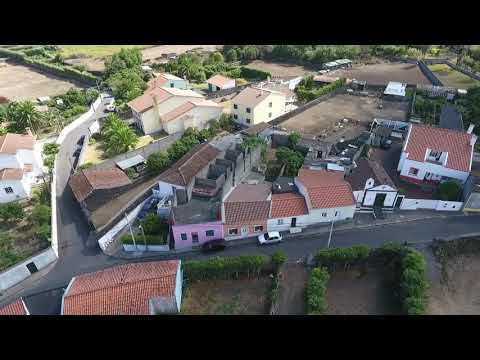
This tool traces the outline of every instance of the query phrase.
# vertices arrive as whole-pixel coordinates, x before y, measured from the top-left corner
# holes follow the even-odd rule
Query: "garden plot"
[[[77,83],[69,81],[50,75],[38,72],[29,67],[10,63],[7,63],[6,66],[0,68],[0,96],[6,96],[10,101],[27,100],[31,100],[43,96],[54,96],[64,94],[71,88],[75,87],[79,88],[82,86]]]
[[[282,123],[278,125],[289,130],[295,130],[301,133],[313,135],[317,136],[323,133],[331,135],[334,129],[335,124],[346,118],[355,120],[364,125],[370,122],[375,118],[389,119],[393,120],[404,121],[407,115],[409,107],[409,102],[382,102],[383,108],[378,110],[379,101],[377,98],[340,94],[318,104],[296,115]],[[359,133],[365,129],[359,128]],[[350,135],[354,137],[355,133]]]
[[[268,62],[260,60],[256,60],[245,66],[249,68],[269,72],[273,76],[281,77],[296,76],[305,76],[308,74],[312,74],[315,72],[302,66],[293,64],[276,62]]]
[[[410,84],[418,84],[431,85],[430,81],[424,76],[420,69],[416,64],[402,63],[378,63],[380,64],[361,65],[357,65],[350,69],[346,70],[337,70],[330,73],[333,76],[344,77],[368,82],[367,83],[367,89],[369,84],[376,85],[386,85],[391,81],[400,82]]]
[[[452,68],[446,64],[435,64],[428,66],[429,68],[446,87],[451,87],[463,89],[467,89],[476,86],[480,85],[480,82]]]
[[[265,315],[268,310],[268,291],[271,286],[271,278],[264,276],[256,279],[221,280],[201,281],[189,284],[184,290],[181,313],[187,315]]]

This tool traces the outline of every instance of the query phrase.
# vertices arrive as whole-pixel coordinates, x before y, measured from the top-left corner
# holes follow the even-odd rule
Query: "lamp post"
[[[332,219],[331,226],[330,230],[329,235],[327,246],[328,249],[330,246],[331,239],[332,235],[334,222],[337,217],[338,213],[338,211],[336,211],[335,214],[334,218]]]

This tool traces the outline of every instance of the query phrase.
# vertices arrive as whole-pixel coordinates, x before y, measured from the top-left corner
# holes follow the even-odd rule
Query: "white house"
[[[128,103],[131,109],[136,122],[145,134],[149,134],[163,130],[169,134],[182,131],[191,126],[200,129],[207,127],[209,120],[216,119],[220,116],[223,110],[223,107],[212,101],[206,101],[203,96],[193,91],[174,88],[165,88],[157,87],[148,90],[141,96]]]
[[[43,174],[42,167],[43,165],[41,155],[40,145],[36,142],[34,137],[30,131],[26,135],[9,133],[0,137],[0,203],[5,203],[22,199],[30,196],[32,185],[38,182],[38,178]]]
[[[474,126],[471,124],[467,132],[441,128],[437,128],[415,124],[410,126],[397,169],[400,173],[400,178],[406,181],[419,184],[426,181],[438,182],[455,179],[459,181],[463,184],[467,179],[471,170],[474,147],[477,137],[472,132]]]
[[[263,122],[268,122],[282,115],[286,112],[286,95],[277,91],[255,87],[247,87],[232,99],[232,114],[235,122],[245,125],[250,126]]]
[[[206,83],[208,84],[208,88],[210,92],[214,92],[227,89],[234,88],[236,85],[235,79],[232,79],[228,77],[218,74],[216,74],[207,80]]]
[[[154,78],[147,83],[149,91],[150,90],[157,87],[182,89],[184,90],[188,89],[188,81],[174,75],[166,73],[154,73]]]

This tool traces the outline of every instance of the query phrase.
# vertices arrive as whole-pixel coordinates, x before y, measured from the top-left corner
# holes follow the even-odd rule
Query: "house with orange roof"
[[[19,298],[19,299],[7,305],[0,308],[0,316],[15,316],[30,315],[29,309],[27,307],[23,299],[24,298]]]
[[[234,88],[236,85],[235,79],[232,79],[228,77],[218,74],[216,74],[208,79],[206,82],[208,85],[208,89],[210,92],[214,92],[227,89]]]
[[[154,73],[154,78],[150,80],[147,84],[149,89],[152,89],[158,87],[171,88],[184,89],[184,90],[188,89],[188,81],[174,75],[166,73]]]
[[[29,129],[27,134],[22,134],[8,133],[0,137],[0,203],[6,203],[30,197],[32,186],[40,182],[43,174],[42,168],[43,164],[41,156],[41,150],[39,145]]]
[[[207,100],[201,95],[191,90],[181,89],[174,87],[166,87],[157,86],[152,82],[152,86],[147,89],[144,94],[129,102],[128,105],[132,111],[133,117],[138,127],[146,134],[154,133],[163,130],[169,134],[182,132],[189,127],[196,128],[200,130],[208,127],[210,120],[219,118],[223,111],[223,107],[215,102]]]
[[[70,282],[62,298],[61,315],[148,315],[177,314],[181,309],[183,275],[180,260],[170,260],[168,261],[161,261],[138,263],[131,263],[117,266],[91,273],[84,274],[74,277]]]
[[[477,136],[472,133],[475,125],[470,125],[467,131],[412,124],[409,129],[402,151],[397,170],[400,174],[400,178],[405,181],[418,184],[426,182],[432,182],[437,183],[449,180],[457,180],[463,184],[469,176],[472,166],[472,159]]]

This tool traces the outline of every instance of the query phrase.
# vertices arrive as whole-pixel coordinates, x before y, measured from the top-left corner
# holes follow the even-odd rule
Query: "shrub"
[[[284,264],[287,259],[287,255],[283,251],[279,250],[280,251],[277,251],[272,255],[271,260],[273,264],[276,271],[278,272],[279,268]]]
[[[135,237],[135,241],[136,245],[145,245],[145,241],[147,245],[166,245],[167,243],[167,238],[166,234],[153,235],[149,235],[145,234],[145,238],[144,240],[142,233],[138,233],[134,235]],[[134,243],[130,233],[128,233],[123,235],[120,239],[123,244],[130,245],[134,245]]]
[[[265,71],[243,67],[242,65],[241,70],[240,77],[247,79],[253,79],[264,80],[268,78],[268,77],[272,77],[271,73]]]
[[[148,171],[153,174],[158,174],[160,173],[168,167],[170,163],[169,157],[167,153],[163,151],[158,151],[148,156],[146,164],[147,168]]]
[[[30,216],[31,221],[36,225],[40,226],[44,224],[49,224],[50,222],[51,213],[51,209],[48,205],[39,204],[34,207],[34,208]]]
[[[327,309],[326,292],[327,288],[327,284],[329,280],[330,276],[326,268],[316,268],[312,270],[306,291],[307,305],[307,314],[312,315],[321,315],[325,313]]]
[[[42,152],[44,156],[54,156],[59,152],[60,146],[59,144],[53,143],[49,143],[44,145]]]
[[[92,162],[89,162],[85,163],[79,166],[78,169],[80,170],[84,170],[89,168],[93,166],[93,163]]]
[[[440,200],[449,201],[456,201],[460,198],[461,189],[460,185],[455,181],[447,181],[440,184],[437,195]]]
[[[165,231],[165,228],[166,224],[162,223],[162,222],[158,215],[154,213],[151,213],[147,215],[145,219],[141,221],[141,224],[143,228],[146,235],[156,235],[161,233]]]
[[[46,241],[50,240],[51,236],[51,228],[50,224],[44,223],[46,224],[43,224],[37,228],[36,233],[39,238],[44,241]]]
[[[342,265],[345,267],[352,265],[358,264],[368,259],[370,252],[370,248],[365,245],[358,245],[346,248],[341,248],[323,249],[317,252],[315,258],[320,266],[326,266],[335,268],[336,265]]]
[[[66,119],[71,118],[78,115],[85,113],[88,109],[86,106],[82,105],[75,105],[71,108],[66,109],[63,113],[63,115]]]
[[[13,222],[17,222],[21,220],[25,217],[25,214],[22,206],[18,203],[10,202],[12,203],[0,204],[0,219],[8,223]]]

